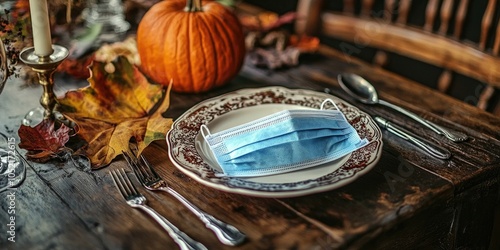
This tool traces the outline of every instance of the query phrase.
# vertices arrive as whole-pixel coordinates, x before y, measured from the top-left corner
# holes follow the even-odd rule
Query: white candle
[[[38,56],[48,56],[52,54],[52,45],[50,29],[49,17],[47,7],[47,0],[29,0],[31,17],[32,24],[33,38],[35,53]]]

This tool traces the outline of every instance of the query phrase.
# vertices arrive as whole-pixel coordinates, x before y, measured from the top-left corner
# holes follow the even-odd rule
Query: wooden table
[[[354,182],[335,190],[300,197],[283,199],[259,198],[222,192],[205,186],[186,176],[169,162],[164,141],[156,142],[146,149],[145,154],[171,186],[204,210],[236,226],[248,236],[248,241],[238,247],[226,247],[220,244],[212,233],[193,215],[177,201],[168,195],[143,191],[153,207],[185,232],[211,249],[323,249],[340,248],[399,249],[428,247],[437,248],[469,248],[486,249],[489,243],[494,219],[494,208],[498,204],[500,160],[500,119],[429,89],[359,62],[350,64],[343,61],[343,56],[324,49],[321,54],[301,58],[301,65],[287,70],[270,71],[245,65],[240,74],[226,86],[204,94],[192,95],[172,93],[171,106],[166,115],[176,118],[193,105],[205,99],[237,89],[278,85],[322,91],[327,87],[335,95],[355,105],[372,115],[380,115],[404,125],[408,129],[450,149],[454,156],[450,161],[443,161],[430,157],[412,145],[384,131],[384,148],[381,159],[374,169]],[[2,249],[176,249],[176,245],[158,225],[143,213],[128,206],[119,195],[108,173],[109,169],[126,168],[125,161],[121,157],[107,167],[96,171],[78,168],[70,162],[30,163],[25,183],[15,190],[15,243],[7,241],[8,192],[0,193],[0,244]],[[353,72],[362,75],[374,84],[382,98],[409,109],[436,123],[468,133],[473,138],[465,143],[455,144],[433,134],[412,121],[383,107],[362,105],[347,96],[338,86],[336,75],[342,72]],[[20,120],[29,109],[38,105],[41,89],[20,89],[19,79],[10,81],[0,99],[1,132],[18,139],[17,132]],[[59,91],[66,87],[58,80]]]

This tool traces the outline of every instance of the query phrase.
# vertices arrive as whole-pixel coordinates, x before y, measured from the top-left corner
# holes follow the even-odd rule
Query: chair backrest
[[[391,56],[396,55],[422,62],[440,68],[432,84],[426,84],[450,95],[462,91],[476,92],[456,97],[485,110],[500,115],[499,93],[500,85],[500,0],[431,0],[425,1],[397,0],[342,0],[334,1],[312,0],[298,0],[297,8],[298,18],[295,24],[295,33],[331,37],[348,43],[337,43],[337,48],[349,56],[354,56],[367,47],[376,49],[371,59],[375,65],[386,68]],[[478,87],[453,87],[462,78],[472,79]],[[471,94],[478,97],[474,99],[466,98]],[[472,34],[472,38],[466,36],[466,32]]]

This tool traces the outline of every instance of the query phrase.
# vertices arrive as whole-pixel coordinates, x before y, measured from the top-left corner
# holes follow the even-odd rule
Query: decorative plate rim
[[[343,100],[333,95],[305,89],[291,89],[279,86],[241,89],[205,100],[193,106],[174,121],[166,136],[169,157],[174,166],[193,179],[205,185],[222,191],[259,197],[276,198],[294,197],[331,190],[338,188],[352,182],[372,169],[378,162],[381,156],[383,143],[381,130],[369,115]],[[327,98],[333,99],[349,121],[358,132],[362,138],[366,138],[370,141],[368,145],[351,153],[341,167],[321,177],[290,183],[259,183],[236,177],[216,177],[210,166],[205,162],[196,150],[195,139],[202,124],[207,124],[222,115],[242,108],[265,104],[288,104],[306,107],[318,108],[322,101]]]

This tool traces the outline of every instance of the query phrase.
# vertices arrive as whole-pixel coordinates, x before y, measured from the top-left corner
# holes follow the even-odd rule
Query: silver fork
[[[156,191],[163,191],[168,193],[177,199],[198,217],[203,222],[207,228],[213,231],[221,243],[231,246],[235,246],[241,243],[245,240],[246,236],[236,228],[233,226],[223,222],[203,211],[190,202],[180,194],[173,189],[157,174],[152,166],[151,166],[143,155],[137,156],[131,148],[132,155],[128,152],[123,152],[125,158],[129,165],[133,170],[143,186],[149,190]],[[144,164],[140,164],[139,159]]]
[[[147,200],[142,194],[138,192],[123,169],[120,170],[112,170],[109,172],[117,188],[127,202],[131,207],[140,209],[144,211],[149,215],[163,227],[174,241],[178,244],[181,250],[206,250],[207,248],[202,244],[192,239],[187,235],[176,227],[169,221],[153,209],[146,205]]]

